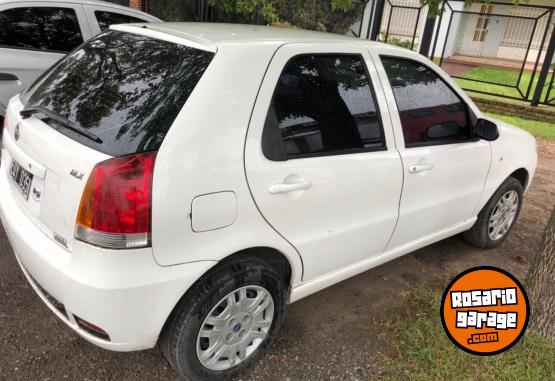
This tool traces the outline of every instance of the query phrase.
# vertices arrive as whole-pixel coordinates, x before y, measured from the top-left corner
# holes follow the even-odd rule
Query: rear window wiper
[[[38,113],[42,114],[51,119],[59,123],[68,129],[85,137],[101,145],[104,142],[97,135],[81,128],[81,127],[74,123],[53,112],[47,108],[42,106],[29,106],[21,110],[20,114],[24,119],[29,117],[34,114]]]

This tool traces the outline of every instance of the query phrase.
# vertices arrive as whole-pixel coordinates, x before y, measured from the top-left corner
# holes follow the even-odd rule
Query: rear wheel
[[[258,259],[250,258],[234,259],[223,264],[193,287],[179,304],[166,325],[161,338],[161,348],[166,358],[182,377],[188,380],[218,380],[227,379],[242,372],[257,361],[266,351],[279,331],[283,320],[285,301],[283,280],[274,270]]]
[[[512,228],[518,217],[522,203],[523,191],[521,183],[513,177],[509,177],[498,189],[490,199],[479,214],[475,225],[469,230],[463,233],[465,240],[470,243],[481,248],[489,249],[498,246],[505,239]]]

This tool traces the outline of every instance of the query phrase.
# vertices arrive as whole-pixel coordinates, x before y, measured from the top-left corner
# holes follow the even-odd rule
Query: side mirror
[[[443,123],[430,126],[426,131],[426,137],[431,140],[441,139],[454,138],[459,135],[459,127],[457,123],[449,121]]]
[[[493,122],[489,120],[485,119],[478,119],[475,125],[474,130],[474,135],[478,137],[487,141],[494,141],[499,137],[499,133],[497,125]]]

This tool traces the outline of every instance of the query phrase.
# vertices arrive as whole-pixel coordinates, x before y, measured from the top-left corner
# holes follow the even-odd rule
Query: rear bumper
[[[6,175],[5,164],[0,167],[0,218],[18,261],[29,282],[48,307],[73,330],[90,342],[105,349],[120,351],[130,351],[151,348],[155,346],[164,323],[176,304],[190,286],[216,262],[210,261],[167,267],[160,266],[155,262],[151,249],[141,249],[125,251],[111,251],[76,242],[71,253],[64,249],[42,232],[26,215],[16,202]],[[109,340],[100,338],[81,328],[76,321],[76,316],[103,329],[109,336]]]

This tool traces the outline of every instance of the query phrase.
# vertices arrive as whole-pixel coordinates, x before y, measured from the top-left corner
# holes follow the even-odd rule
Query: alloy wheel
[[[197,337],[197,356],[202,365],[211,370],[223,371],[233,367],[244,361],[254,353],[269,333],[274,317],[274,302],[271,293],[261,286],[252,285],[238,288],[221,299],[209,313],[202,324]]]
[[[509,230],[515,219],[519,204],[519,197],[517,192],[513,190],[510,190],[503,195],[498,201],[489,219],[488,230],[489,238],[495,241],[501,239],[507,232]]]

